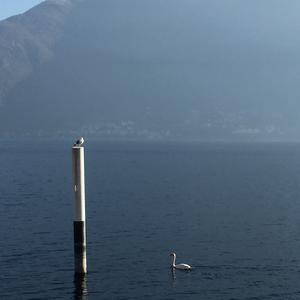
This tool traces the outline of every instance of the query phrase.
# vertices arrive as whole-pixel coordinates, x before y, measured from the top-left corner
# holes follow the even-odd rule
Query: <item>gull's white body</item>
[[[74,143],[74,146],[81,147],[83,145],[84,141],[83,137],[82,136],[80,139],[75,142],[77,143]]]
[[[176,255],[175,253],[171,253],[170,256],[173,256],[173,259],[172,268],[184,270],[191,270],[191,266],[187,264],[175,264],[176,260]]]

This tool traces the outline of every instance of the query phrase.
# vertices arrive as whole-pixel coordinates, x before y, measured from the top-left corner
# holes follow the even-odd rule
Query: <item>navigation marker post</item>
[[[86,274],[87,272],[86,242],[86,225],[85,202],[85,187],[84,164],[84,147],[81,145],[75,144],[72,148],[73,172],[74,194],[74,254],[75,270],[75,274]]]

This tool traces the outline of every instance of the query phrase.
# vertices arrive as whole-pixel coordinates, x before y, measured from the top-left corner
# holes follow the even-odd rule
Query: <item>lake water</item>
[[[89,272],[85,279],[73,279],[73,204],[71,165],[71,146],[66,142],[41,142],[37,143],[19,142],[7,142],[0,145],[0,267],[0,299],[212,299],[300,299],[300,144],[211,144],[115,143],[86,142],[86,183],[88,246],[87,252]],[[190,263],[194,268],[191,272],[171,271],[169,254],[176,251],[178,262]]]

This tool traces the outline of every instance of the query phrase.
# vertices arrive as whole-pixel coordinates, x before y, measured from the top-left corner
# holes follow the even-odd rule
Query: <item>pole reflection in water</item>
[[[81,274],[75,273],[74,278],[74,300],[86,300],[88,299],[87,282],[87,277],[85,274]]]

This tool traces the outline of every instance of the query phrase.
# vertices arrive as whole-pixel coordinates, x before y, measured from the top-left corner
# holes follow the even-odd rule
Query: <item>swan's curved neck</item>
[[[173,256],[173,261],[172,266],[175,267],[176,255]]]

